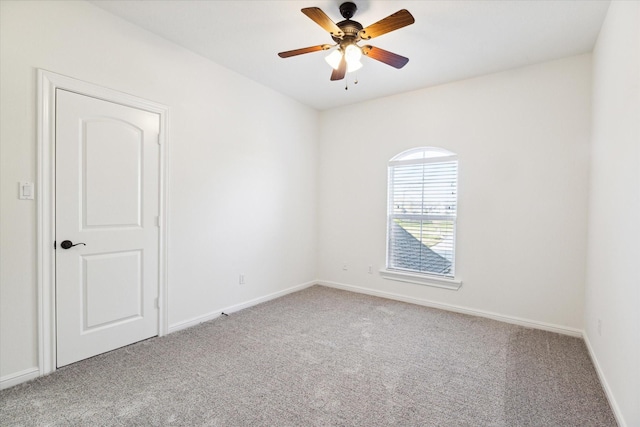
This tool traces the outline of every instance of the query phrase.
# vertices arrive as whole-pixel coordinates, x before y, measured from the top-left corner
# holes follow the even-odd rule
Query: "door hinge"
[[[56,242],[55,240],[53,245],[54,249],[55,251],[57,249]]]
[[[156,226],[159,227],[161,226],[161,218],[160,216],[156,216]]]
[[[157,135],[157,144],[160,145],[161,145],[161,136],[159,132]]]
[[[154,307],[159,309],[159,298],[155,298],[154,301]]]

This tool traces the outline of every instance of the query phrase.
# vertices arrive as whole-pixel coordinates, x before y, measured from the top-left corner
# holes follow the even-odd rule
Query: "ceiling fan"
[[[336,47],[330,55],[325,58],[333,69],[331,80],[342,80],[348,72],[355,71],[363,66],[359,59],[364,55],[399,69],[406,65],[409,59],[400,55],[370,45],[358,46],[358,42],[374,38],[414,23],[415,19],[405,8],[367,27],[363,27],[359,22],[351,20],[358,7],[352,2],[346,2],[340,5],[340,13],[346,19],[336,24],[319,8],[313,7],[300,9],[303,13],[323,28],[329,32],[336,45],[324,44],[277,53],[282,59],[312,52],[329,50]]]

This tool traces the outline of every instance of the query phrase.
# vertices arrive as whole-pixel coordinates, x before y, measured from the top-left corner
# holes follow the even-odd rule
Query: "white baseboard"
[[[383,291],[379,291],[352,285],[329,281],[324,281],[320,280],[316,283],[325,286],[380,297],[444,310],[482,317],[535,329],[544,330],[577,337],[583,337],[583,331],[579,329],[542,322],[505,315],[492,312],[432,301]]]
[[[603,371],[602,370],[597,357],[590,342],[588,335],[587,336],[586,330],[583,334],[583,338],[596,371],[601,384],[604,390],[611,408],[619,427],[626,427],[627,425],[625,421],[618,405],[609,386]]]
[[[5,389],[36,378],[40,375],[40,371],[38,367],[34,367],[28,369],[4,376],[5,377],[0,378],[0,390]]]
[[[212,320],[218,317],[223,313],[229,314],[270,300],[278,298],[291,293],[296,292],[309,287],[317,283],[317,281],[311,281],[298,285],[270,294],[260,297],[238,304],[217,310],[211,312],[194,318],[179,322],[169,326],[168,331],[170,333],[191,327],[207,321]]]

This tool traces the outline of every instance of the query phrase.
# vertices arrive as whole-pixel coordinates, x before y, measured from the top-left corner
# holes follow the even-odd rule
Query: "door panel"
[[[141,190],[142,176],[143,134],[141,130],[123,122],[103,119],[94,120],[83,120],[83,185],[83,224],[85,228],[96,227],[141,226],[142,194]]]
[[[58,367],[154,336],[158,334],[158,310],[155,302],[158,295],[159,231],[156,221],[159,210],[159,115],[146,111],[58,89],[56,95],[56,305],[57,363]],[[85,244],[63,249],[60,243],[65,240]]]
[[[142,279],[142,251],[129,251],[127,252],[90,255],[82,256],[83,269],[82,280],[82,297],[84,319],[82,333],[96,328],[138,319],[143,316],[142,298],[143,294]]]

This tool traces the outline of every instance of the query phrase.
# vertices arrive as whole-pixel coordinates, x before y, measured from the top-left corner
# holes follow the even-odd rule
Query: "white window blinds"
[[[388,215],[388,233],[387,268],[448,277],[454,277],[458,162],[455,155],[445,150],[434,148],[419,148],[400,154],[389,162]]]

